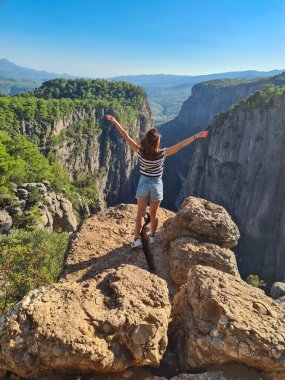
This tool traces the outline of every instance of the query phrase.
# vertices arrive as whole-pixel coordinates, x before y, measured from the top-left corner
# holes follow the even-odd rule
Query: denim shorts
[[[157,200],[162,200],[163,198],[163,186],[162,177],[153,178],[142,175],[141,175],[137,188],[136,195],[135,197],[140,199]]]

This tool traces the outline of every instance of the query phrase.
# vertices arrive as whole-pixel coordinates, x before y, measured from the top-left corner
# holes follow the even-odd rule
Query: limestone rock
[[[20,187],[18,188],[17,188],[16,192],[19,197],[19,198],[24,199],[26,199],[28,196],[29,192],[26,188]]]
[[[70,201],[64,198],[60,198],[60,209],[62,212],[62,216],[57,221],[61,228],[65,231],[71,232],[76,230],[78,223],[75,214],[74,214],[72,205]]]
[[[164,229],[164,237],[166,246],[169,250],[170,246],[170,243],[180,237],[199,238],[199,235],[194,233],[193,231],[189,230],[178,225],[176,217],[172,217],[168,219],[163,223]]]
[[[235,256],[233,252],[226,248],[222,248],[216,244],[204,242],[200,242],[195,239],[182,237],[171,242],[170,253],[170,272],[172,280],[178,285],[186,284],[189,270],[194,265],[199,264],[209,266],[238,277],[239,275]]]
[[[232,361],[236,361],[254,367],[269,371],[280,371],[285,369],[285,310],[275,302],[262,291],[249,285],[236,277],[209,267],[197,265],[192,267],[189,272],[188,282],[175,297],[173,311],[174,321],[171,330],[171,335],[177,349],[177,354],[180,360],[181,367],[187,370],[194,367],[201,367],[211,364],[220,364]]]
[[[229,80],[215,80],[198,83],[191,88],[191,95],[183,104],[178,116],[174,119],[161,125],[159,129],[162,136],[161,142],[163,146],[171,146],[186,138],[203,130],[212,123],[214,116],[227,111],[231,105],[238,103],[257,90],[264,87],[272,81],[274,77],[269,78],[260,78],[259,80],[245,81],[232,79],[229,84]],[[165,207],[172,209],[178,210],[181,202],[185,196],[185,184],[194,149],[200,150],[207,142],[205,138],[189,145],[174,155],[169,157],[165,162],[165,172],[171,174],[166,176],[164,180],[165,196]],[[197,171],[197,177],[203,173],[203,161],[198,161],[200,172]],[[213,166],[209,166],[210,171]],[[218,176],[217,182],[220,180]]]
[[[274,282],[272,286],[270,291],[270,295],[273,299],[277,299],[283,296],[285,296],[285,283],[283,282]]]
[[[223,247],[231,248],[236,245],[240,236],[238,228],[231,218],[227,211],[223,207],[203,199],[190,196],[183,201],[181,208],[176,215],[175,220],[178,226],[191,231],[202,238],[215,243]]]
[[[134,265],[143,269],[149,270],[144,251],[140,248],[136,249],[131,249],[130,244],[133,239],[134,226],[137,212],[137,205],[131,204],[120,204],[120,205],[103,210],[93,215],[84,222],[72,243],[60,278],[69,281],[75,281],[94,276],[109,268],[115,268],[123,264],[129,264]],[[167,281],[167,277],[164,277],[158,269],[159,259],[163,256],[169,256],[164,252],[152,251],[153,256],[157,254],[158,258],[154,257],[156,273]],[[159,208],[158,213],[159,224],[158,229],[160,229],[160,225],[173,213],[162,208]],[[153,246],[161,248],[160,243],[162,239],[159,238],[157,243]]]
[[[274,300],[277,302],[277,303],[285,307],[285,296],[281,296],[283,297],[280,297]]]
[[[56,193],[52,188],[48,181],[40,182],[25,183],[19,186],[15,185],[15,194],[17,198],[3,209],[0,212],[0,230],[1,232],[1,214],[5,215],[6,220],[5,225],[2,230],[7,232],[11,229],[14,219],[17,219],[20,214],[24,218],[31,215],[31,209],[35,204],[38,208],[40,213],[40,218],[34,218],[34,222],[31,223],[38,228],[45,227],[52,231],[57,230],[72,232],[77,229],[78,223],[72,204],[72,203],[61,194]],[[82,210],[87,206],[81,202]]]
[[[12,218],[5,209],[0,209],[0,233],[7,233],[10,229],[12,226],[12,222],[13,224]]]
[[[97,125],[103,126],[98,133],[84,135],[80,141],[76,136],[70,136],[56,145],[55,148],[60,161],[69,174],[71,179],[75,179],[87,176],[91,176],[94,180],[99,199],[104,206],[110,207],[123,202],[130,203],[134,201],[134,190],[137,184],[139,177],[139,171],[137,165],[137,156],[128,146],[126,142],[108,122],[103,118],[106,113],[116,114],[115,109],[105,109],[100,106],[96,106],[88,109],[83,108],[75,112],[69,119],[63,122],[64,128],[69,128],[75,122],[79,120],[88,120],[91,118],[95,120]],[[145,94],[143,102],[139,108],[137,115],[132,122],[124,124],[125,131],[135,140],[138,140],[152,125],[151,111]]]
[[[131,366],[158,365],[167,346],[167,330],[170,311],[167,286],[164,280],[142,269],[128,265],[123,265],[116,269],[109,269],[86,281],[72,282],[63,281],[49,286],[40,288],[30,293],[10,311],[0,318],[0,369],[11,371],[21,376],[38,379],[53,372],[120,372]]]

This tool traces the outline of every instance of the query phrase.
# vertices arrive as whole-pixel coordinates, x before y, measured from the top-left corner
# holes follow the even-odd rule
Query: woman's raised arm
[[[127,143],[131,148],[132,149],[137,152],[140,146],[132,139],[119,123],[112,115],[105,115],[105,118],[113,124],[117,129],[122,136],[126,141]]]
[[[177,152],[191,143],[195,140],[200,138],[204,138],[207,137],[208,133],[208,131],[203,131],[199,133],[184,140],[183,140],[175,145],[172,146],[168,148],[165,148],[165,155],[168,156],[175,154]]]

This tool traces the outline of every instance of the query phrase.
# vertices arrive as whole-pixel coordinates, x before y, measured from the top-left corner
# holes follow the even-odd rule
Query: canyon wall
[[[99,108],[92,111],[93,116],[101,126],[97,134],[89,134],[83,137],[79,142],[77,137],[70,137],[60,143],[52,149],[58,156],[63,165],[68,171],[72,180],[84,174],[94,176],[99,196],[101,203],[110,206],[123,202],[135,202],[134,195],[139,176],[139,172],[137,166],[137,156],[130,148],[114,126],[112,126],[104,120],[104,114],[112,111]],[[145,102],[139,114],[132,125],[128,123],[123,126],[132,138],[138,140],[152,125],[150,108],[145,98]],[[91,116],[89,111],[87,117]]]
[[[257,274],[269,284],[276,280],[284,281],[285,263],[285,209],[284,205],[285,189],[285,87],[273,87],[257,93],[241,103],[232,110],[217,117],[215,122],[209,128],[209,137],[197,145],[192,161],[187,181],[186,193],[198,196],[223,205],[230,213],[241,231],[241,238],[236,250],[240,270],[243,277],[252,274]]]
[[[178,116],[173,120],[161,126],[159,129],[162,136],[162,146],[171,146],[188,137],[202,130],[206,130],[208,126],[212,121],[214,116],[228,110],[230,106],[238,103],[256,91],[263,88],[270,83],[279,85],[285,83],[283,74],[270,78],[247,80],[234,80],[230,79],[214,80],[197,84],[192,89],[192,94],[184,103]],[[165,169],[165,196],[164,207],[174,210],[178,209],[185,195],[185,182],[189,169],[195,145],[200,144],[200,140],[195,142],[166,160]]]

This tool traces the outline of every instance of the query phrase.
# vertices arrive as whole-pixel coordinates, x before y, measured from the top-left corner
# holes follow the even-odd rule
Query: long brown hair
[[[140,143],[140,151],[143,157],[148,160],[155,160],[157,157],[160,151],[160,137],[161,137],[157,129],[156,128],[152,128],[146,132],[143,138]]]

